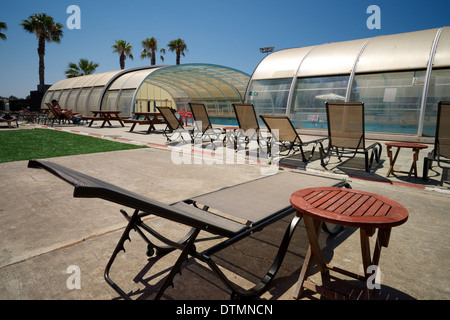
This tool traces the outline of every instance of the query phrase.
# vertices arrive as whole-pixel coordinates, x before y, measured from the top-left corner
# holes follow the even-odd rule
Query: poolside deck
[[[25,161],[0,164],[0,178],[2,185],[0,200],[1,233],[0,260],[0,299],[12,300],[45,299],[103,300],[117,298],[117,294],[103,280],[104,267],[126,223],[119,211],[119,206],[97,199],[73,199],[71,186],[41,170],[27,169]],[[450,194],[447,183],[440,187],[440,171],[431,172],[431,182],[425,184],[420,177],[424,152],[419,155],[419,178],[408,181],[405,174],[385,178],[389,166],[384,147],[380,165],[371,174],[358,169],[359,159],[341,163],[333,158],[328,171],[323,170],[319,161],[313,161],[306,166],[292,158],[281,160],[282,170],[305,170],[320,174],[343,177],[350,180],[353,188],[385,195],[403,204],[409,211],[409,220],[403,225],[393,229],[389,247],[383,250],[381,259],[382,285],[380,299],[446,300],[450,298],[450,252],[448,248],[450,224],[448,213]],[[157,132],[147,135],[142,131],[128,132],[129,128],[116,126],[109,128],[57,125],[53,130],[65,130],[78,134],[88,134],[127,143],[145,144],[150,148],[134,150],[53,158],[52,161],[74,168],[169,204],[193,196],[260,177],[264,163],[218,164],[205,161],[209,155],[192,151],[192,157],[203,157],[203,163],[173,164],[172,151],[175,144],[167,145],[165,137]],[[132,241],[114,271],[116,279],[136,292],[135,296],[142,299],[151,298],[174,258],[170,253],[155,264],[156,275],[151,277],[146,273],[151,264],[144,255],[145,243],[132,234]],[[268,232],[255,235],[221,254],[228,270],[244,285],[254,279],[259,270],[258,265],[265,265],[281,235],[276,231],[288,221],[281,221],[268,228]],[[229,292],[205,266],[190,259],[183,269],[182,275],[175,278],[174,288],[169,288],[162,298],[170,300],[229,300]],[[282,268],[268,291],[260,297],[265,300],[291,300],[308,244],[304,227],[302,222],[298,229]],[[358,271],[361,269],[359,235],[354,229],[348,229],[334,238],[321,237],[321,244],[325,249],[327,259],[333,258],[333,264]],[[81,289],[69,289],[67,268],[73,265],[79,266],[81,271]],[[398,161],[398,169],[409,169],[412,154],[406,150],[401,150]],[[155,223],[176,233],[185,228],[156,217]],[[254,257],[258,264],[249,267],[254,273],[242,272],[239,264],[249,263]],[[250,260],[234,253],[244,251],[248,247],[252,248]],[[305,295],[304,300],[316,299],[317,296]],[[19,129],[32,128],[36,126],[23,124]],[[204,238],[211,237],[205,233]]]

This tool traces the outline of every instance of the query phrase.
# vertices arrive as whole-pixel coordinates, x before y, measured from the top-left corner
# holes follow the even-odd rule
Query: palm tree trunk
[[[45,84],[45,80],[44,76],[45,72],[45,64],[44,60],[45,52],[45,39],[44,37],[40,37],[38,43],[39,66],[39,83],[41,88],[43,88]]]
[[[120,56],[120,68],[123,70],[125,67],[125,55],[123,52]]]
[[[179,65],[180,63],[180,56],[181,56],[179,51],[177,51],[176,54],[176,65]]]

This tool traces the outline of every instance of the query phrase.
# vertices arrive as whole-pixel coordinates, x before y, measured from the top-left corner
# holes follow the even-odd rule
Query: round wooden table
[[[387,149],[387,153],[390,161],[390,166],[386,177],[395,172],[408,173],[408,180],[413,172],[416,178],[417,176],[417,163],[419,152],[422,149],[428,148],[428,146],[424,144],[413,143],[405,142],[386,142]],[[409,172],[394,170],[394,166],[401,148],[411,148],[413,151],[413,161]],[[392,154],[391,147],[397,147],[397,149],[394,158],[392,158]]]
[[[300,190],[292,194],[290,200],[292,205],[296,210],[298,216],[303,216],[310,244],[300,275],[295,292],[295,298],[299,298],[305,288],[332,298],[342,297],[334,292],[331,295],[328,287],[330,283],[330,270],[367,282],[368,278],[368,267],[373,266],[378,266],[382,246],[387,247],[392,227],[403,224],[408,219],[408,212],[402,205],[384,196],[357,190],[333,187],[311,188]],[[364,276],[326,264],[321,251],[318,239],[322,222],[327,222],[340,225],[360,228],[360,235],[362,259],[364,271]],[[307,274],[311,265],[311,256],[315,260],[322,277],[322,286],[320,287],[308,280]],[[369,238],[375,234],[376,229],[378,229],[377,238],[373,256],[370,256],[370,247]],[[367,286],[366,294],[370,299],[371,288]]]

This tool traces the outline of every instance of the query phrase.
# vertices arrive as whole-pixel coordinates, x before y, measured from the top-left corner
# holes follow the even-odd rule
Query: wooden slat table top
[[[386,146],[396,147],[405,148],[421,149],[425,149],[429,147],[427,146],[429,145],[416,143],[408,142],[385,142]]]
[[[403,224],[408,219],[408,213],[406,209],[397,202],[383,196],[362,191],[344,188],[328,187],[324,188],[311,188],[300,190],[292,194],[291,199],[291,203],[298,213],[310,216],[316,219],[340,225],[365,228],[389,228]]]

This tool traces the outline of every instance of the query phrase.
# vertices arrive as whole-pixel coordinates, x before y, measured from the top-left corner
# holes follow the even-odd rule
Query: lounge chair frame
[[[262,136],[261,135],[261,131],[256,113],[253,104],[249,103],[233,103],[233,108],[235,113],[239,128],[234,136],[234,147],[237,151],[239,142],[240,142],[242,138],[246,147],[252,139],[256,139],[259,147]]]
[[[449,127],[450,113],[450,101],[440,101],[438,104],[438,109],[436,127],[435,139],[434,144],[434,148],[424,159],[423,176],[423,180],[428,181],[428,173],[431,168],[434,160],[436,161],[439,167],[444,170],[450,170],[450,134],[448,127]]]
[[[64,122],[68,119],[62,115],[57,114],[53,107],[50,103],[46,103],[47,108],[48,106],[49,112],[47,120],[50,122],[51,126],[53,126],[55,121],[58,121],[58,124],[61,124],[61,122]]]
[[[19,128],[18,118],[17,117],[13,115],[6,114],[1,116],[0,117],[0,122],[5,122],[7,123],[9,128],[13,128],[12,127],[11,123],[14,122],[16,123],[17,128]],[[11,117],[8,118],[5,118],[3,117],[7,115]]]
[[[212,211],[210,207],[198,203],[212,194],[208,194],[169,205],[164,204],[54,163],[41,160],[30,160],[28,164],[29,168],[42,168],[76,187],[72,196],[84,198],[99,198],[135,209],[130,217],[124,210],[120,211],[129,221],[106,267],[104,275],[106,281],[113,289],[125,299],[131,299],[130,295],[123,291],[110,277],[110,269],[120,251],[125,251],[125,242],[130,239],[130,231],[135,229],[148,245],[148,255],[160,256],[174,250],[181,250],[180,255],[156,295],[155,299],[160,299],[168,286],[172,284],[172,280],[177,273],[181,273],[181,265],[189,255],[206,263],[218,276],[230,290],[233,298],[239,297],[246,298],[260,295],[275,276],[280,267],[295,229],[302,217],[295,215],[286,230],[273,263],[264,277],[253,288],[246,290],[237,285],[224,274],[213,259],[214,254],[247,237],[282,218],[292,214],[295,210],[289,203],[285,207],[283,199],[282,208],[270,214],[255,212],[261,218],[257,221],[248,221],[247,217],[235,215],[231,218]],[[143,218],[150,215],[154,215],[190,226],[191,230],[177,242],[168,239],[153,229],[149,224],[152,218],[144,223]],[[200,231],[206,231],[212,234],[222,236],[224,240],[202,252],[196,251],[195,242]],[[348,183],[335,179],[314,177],[314,181],[308,183],[325,183],[333,186],[350,187]],[[302,176],[289,179],[292,187],[302,186],[301,177],[306,174],[295,173]],[[146,232],[166,244],[165,246],[157,246],[143,233]],[[226,188],[215,192],[223,200],[223,194],[232,190]],[[248,191],[249,185],[245,184],[234,186]],[[282,176],[277,176],[278,181],[285,182],[286,173]],[[272,179],[270,177],[260,179]]]
[[[51,124],[51,126],[53,126],[55,121],[58,121],[58,124],[69,122],[69,123],[73,120],[62,114],[60,116],[56,111],[51,103],[46,103],[47,107],[48,107],[50,112],[49,111],[48,119],[47,119]]]
[[[182,120],[177,118],[173,109],[169,107],[156,107],[161,114],[165,120],[166,126],[162,133],[167,137],[167,141],[173,141],[172,138],[174,135],[178,135],[185,141],[184,133],[188,133],[192,144],[194,139],[193,134],[193,130],[189,130],[185,129],[182,123]]]
[[[359,154],[364,154],[365,160],[365,171],[369,172],[374,160],[379,163],[381,158],[382,148],[381,143],[375,142],[366,148],[365,141],[364,103],[360,102],[326,102],[326,106],[328,126],[328,136],[329,142],[328,147],[325,152],[323,146],[319,149],[321,161],[321,165],[325,168],[329,162],[333,152],[335,152],[340,161],[343,156],[352,158]],[[349,118],[344,114],[341,115],[340,119],[333,119],[332,108],[345,108],[352,109],[352,115],[357,122],[351,127],[358,130],[349,130]],[[338,127],[345,130],[338,131]],[[357,116],[359,111],[361,117]],[[347,111],[344,109],[343,114]],[[369,151],[371,152],[369,159]],[[345,156],[349,154],[351,156]]]
[[[288,156],[293,150],[293,154],[300,151],[303,163],[309,162],[313,156],[317,146],[323,148],[323,142],[328,138],[321,138],[306,142],[302,141],[300,136],[290,120],[288,116],[274,115],[260,115],[260,117],[263,121],[271,134],[268,143],[268,147],[269,153],[271,153],[272,145],[276,143],[280,145],[280,155],[282,151],[282,148],[288,151],[287,154],[281,154],[284,156]],[[309,157],[307,157],[303,148],[309,145],[313,145]]]
[[[213,128],[205,105],[201,103],[191,103],[190,101],[189,106],[191,109],[193,116],[195,129],[194,130],[193,139],[199,139],[208,138],[212,143],[220,137],[222,130],[218,128]]]

